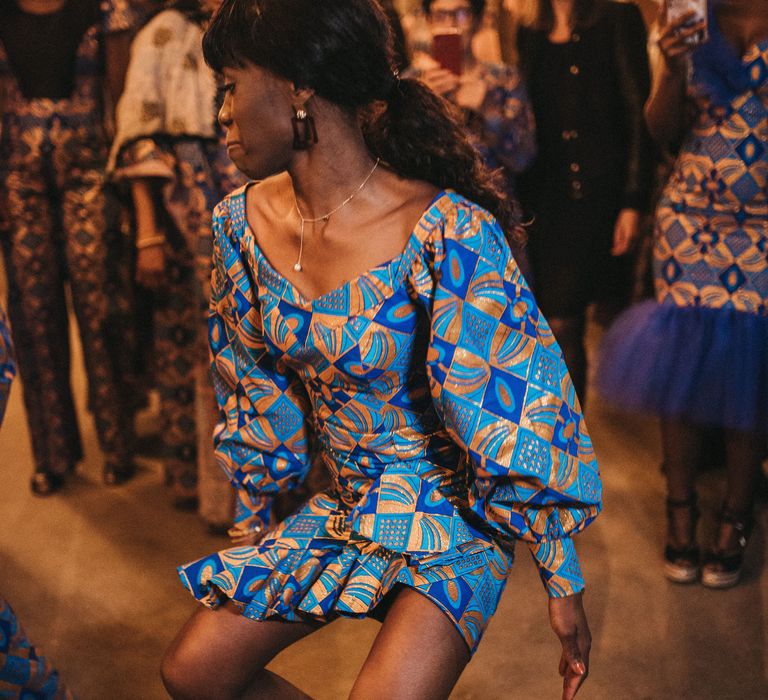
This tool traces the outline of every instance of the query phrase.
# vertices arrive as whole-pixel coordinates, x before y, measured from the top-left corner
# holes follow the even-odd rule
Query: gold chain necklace
[[[321,221],[327,223],[331,216],[336,213],[349,203],[365,187],[377,168],[380,162],[380,158],[377,158],[373,167],[355,191],[340,204],[329,212],[322,216],[313,218],[307,218],[303,216],[299,207],[296,197],[294,197],[295,207],[300,219],[300,247],[297,260],[294,266],[294,271],[301,272],[303,268],[301,263],[303,250],[305,223],[316,223]]]

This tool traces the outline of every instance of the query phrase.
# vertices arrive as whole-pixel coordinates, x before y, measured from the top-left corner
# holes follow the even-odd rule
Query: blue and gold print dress
[[[270,265],[245,221],[245,187],[221,202],[214,216],[215,263],[210,331],[215,386],[223,416],[215,435],[217,458],[239,492],[239,525],[269,523],[272,496],[301,482],[316,454],[330,471],[332,485],[268,532],[258,545],[230,548],[179,568],[182,581],[197,599],[213,608],[230,598],[248,618],[327,621],[339,616],[377,616],[376,607],[398,583],[419,590],[447,614],[473,652],[502,594],[517,538],[527,542],[551,597],[579,592],[585,586],[571,537],[600,512],[601,485],[592,444],[561,353],[513,259],[501,229],[489,213],[455,193],[442,192],[422,215],[402,254],[317,299],[307,300]]]

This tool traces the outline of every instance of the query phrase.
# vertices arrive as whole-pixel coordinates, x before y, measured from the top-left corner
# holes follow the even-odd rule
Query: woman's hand
[[[150,246],[139,248],[137,252],[135,278],[137,283],[142,286],[155,291],[162,287],[165,281],[166,265],[165,253],[163,244],[159,242]]]
[[[611,250],[611,255],[616,256],[620,256],[629,252],[633,247],[639,233],[640,212],[634,209],[622,209],[619,213],[615,222],[613,238],[613,246]]]
[[[260,519],[255,515],[232,526],[227,533],[231,540],[233,546],[254,546],[261,540],[266,532],[266,529]]]
[[[484,103],[487,92],[487,84],[482,79],[470,74],[461,77],[459,80],[459,86],[455,96],[454,100],[458,106],[468,109],[474,112],[478,112]]]
[[[459,77],[436,64],[426,68],[422,72],[420,78],[433,92],[443,97],[448,97],[459,87]]]
[[[550,625],[562,643],[562,653],[559,665],[559,672],[563,679],[563,689],[562,700],[572,700],[589,673],[589,656],[591,645],[591,637],[582,601],[582,592],[566,597],[549,599]]]
[[[686,57],[694,48],[693,44],[687,43],[688,39],[694,37],[697,33],[705,30],[706,24],[704,19],[694,23],[691,22],[697,15],[692,11],[688,12],[672,21],[668,22],[667,6],[666,1],[662,6],[659,18],[659,32],[658,45],[666,66],[672,73],[679,73],[685,70]]]

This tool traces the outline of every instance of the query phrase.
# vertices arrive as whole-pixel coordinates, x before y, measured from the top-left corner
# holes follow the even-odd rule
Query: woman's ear
[[[302,87],[303,88],[296,87],[292,82],[291,87],[291,96],[295,105],[304,105],[315,94],[313,89]]]

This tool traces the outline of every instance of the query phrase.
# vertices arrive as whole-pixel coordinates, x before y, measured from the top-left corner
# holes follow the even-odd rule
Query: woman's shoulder
[[[218,228],[226,230],[232,236],[238,237],[247,224],[245,203],[246,201],[247,190],[254,183],[246,183],[231,192],[220,201],[216,206],[213,213],[214,229]]]
[[[476,202],[452,190],[443,190],[435,199],[425,216],[426,224],[436,249],[442,249],[446,251],[455,243],[478,252],[486,245],[487,238],[498,238],[500,228],[493,214]]]

